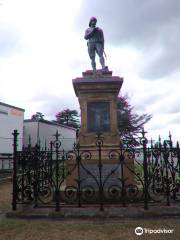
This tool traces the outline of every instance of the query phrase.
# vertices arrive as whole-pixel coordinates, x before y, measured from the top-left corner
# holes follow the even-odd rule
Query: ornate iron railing
[[[78,142],[72,151],[66,152],[61,149],[61,143],[57,132],[55,136],[55,141],[50,143],[49,149],[42,150],[38,145],[33,148],[30,146],[22,151],[17,151],[18,133],[15,129],[14,134],[13,173],[13,194],[12,207],[15,211],[18,204],[32,204],[36,207],[55,207],[56,211],[65,206],[72,206],[99,205],[100,210],[103,211],[105,206],[113,205],[122,206],[127,206],[130,204],[139,204],[144,205],[144,209],[148,209],[150,204],[165,204],[169,206],[172,202],[178,204],[180,191],[180,152],[179,143],[174,147],[170,135],[169,140],[162,143],[160,139],[157,143],[149,145],[143,130],[139,147],[134,148],[123,143],[118,149],[108,150],[104,147],[101,134],[98,134],[93,148],[87,150],[82,149]]]

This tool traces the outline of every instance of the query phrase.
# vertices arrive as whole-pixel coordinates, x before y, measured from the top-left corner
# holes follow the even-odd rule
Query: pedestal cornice
[[[112,76],[112,71],[100,71],[100,70],[95,72],[91,70],[87,70],[87,71],[82,73],[82,75],[84,76],[73,79],[73,85],[77,98],[81,92],[81,94],[91,93],[94,93],[113,92],[118,94],[120,90],[123,83],[123,78],[122,78],[118,76]]]

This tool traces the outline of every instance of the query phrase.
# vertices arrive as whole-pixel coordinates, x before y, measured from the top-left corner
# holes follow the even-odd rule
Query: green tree
[[[44,115],[40,112],[36,112],[36,114],[32,115],[31,119],[36,120],[44,120]]]
[[[80,124],[79,115],[77,111],[78,110],[74,110],[66,109],[61,111],[56,114],[56,122],[57,122],[61,124],[76,128],[79,128]]]
[[[134,107],[130,105],[128,96],[126,94],[125,96],[121,96],[118,98],[117,111],[118,124],[118,128],[120,132],[121,139],[124,141],[128,141],[129,144],[133,146],[139,145],[136,139],[140,131],[141,132],[144,125],[153,117],[149,114],[144,113],[146,114],[139,115],[134,111]]]

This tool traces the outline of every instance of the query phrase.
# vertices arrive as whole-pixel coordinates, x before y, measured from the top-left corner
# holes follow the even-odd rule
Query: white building
[[[75,142],[76,138],[76,129],[53,122],[45,120],[38,120],[31,119],[27,120],[24,120],[24,138],[23,136],[24,142],[24,146],[27,147],[30,140],[31,145],[34,146],[39,142],[40,142],[41,147],[45,147],[45,142],[47,147],[49,147],[50,142],[55,140],[55,135],[57,130],[60,135],[59,138],[60,142],[61,140],[61,145],[60,150],[64,149],[66,151],[72,150],[74,142]]]
[[[19,134],[18,137],[18,150],[21,150],[22,148],[23,127],[24,115],[24,109],[7,104],[0,102],[0,153],[12,153],[13,151],[13,136],[12,134],[15,129],[17,129]]]

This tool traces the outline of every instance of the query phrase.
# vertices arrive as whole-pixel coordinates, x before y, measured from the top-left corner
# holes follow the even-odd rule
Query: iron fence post
[[[39,162],[39,150],[37,145],[35,148],[35,152],[33,162],[34,179],[33,186],[34,190],[33,188],[34,194],[34,207],[36,208],[38,205],[38,178]]]
[[[50,145],[49,160],[49,164],[50,178],[50,182],[52,185],[53,181],[53,143],[51,140]]]
[[[59,149],[61,145],[61,141],[60,143],[59,138],[60,135],[57,130],[55,135],[54,135],[56,139],[53,143],[54,147],[55,147],[56,155],[55,171],[55,176],[56,174],[55,179],[56,177],[55,184],[55,195],[56,207],[56,211],[59,211],[60,207],[60,196],[59,181],[59,174],[60,176],[59,169]]]
[[[101,133],[98,133],[97,135],[98,139],[97,141],[98,151],[98,155],[99,159],[97,160],[99,160],[98,164],[99,172],[99,193],[100,207],[100,211],[104,211],[103,193],[102,177],[102,166],[101,151],[102,151],[101,147],[103,143],[101,139],[100,140]]]
[[[171,159],[170,159],[171,161],[170,166],[171,170],[170,170],[172,178],[173,194],[173,196],[172,196],[175,201],[176,198],[176,193],[175,189],[176,185],[176,178],[175,176],[176,174],[174,162],[174,157],[176,154],[176,150],[173,146],[172,137],[170,131],[169,133],[169,141],[170,153]]]
[[[169,165],[168,163],[169,153],[166,142],[164,142],[164,150],[163,148],[164,152],[164,156],[165,168],[166,177],[165,175],[166,183],[166,192],[167,202],[167,206],[170,206],[170,187],[169,176],[168,165]]]
[[[143,152],[143,162],[144,178],[144,209],[147,210],[148,210],[148,176],[147,161],[147,139],[146,139],[144,130],[144,128],[142,132],[142,136]]]
[[[123,207],[126,207],[126,193],[125,186],[124,171],[124,157],[121,149],[120,159],[121,167],[121,175],[122,189],[121,193],[122,195],[122,203]]]
[[[56,191],[55,189],[56,197],[56,211],[59,211],[60,207],[59,204],[60,206],[59,199],[59,171],[58,156],[58,149],[56,146]]]
[[[12,210],[16,210],[17,200],[17,154],[18,138],[18,134],[19,136],[18,130],[14,130],[13,134],[12,132],[13,138],[13,192],[12,196],[13,194],[12,205]]]
[[[77,149],[77,164],[78,178],[78,207],[81,207],[81,184],[80,169],[80,164],[81,158],[80,153],[79,149],[80,150],[79,142],[76,147]]]

